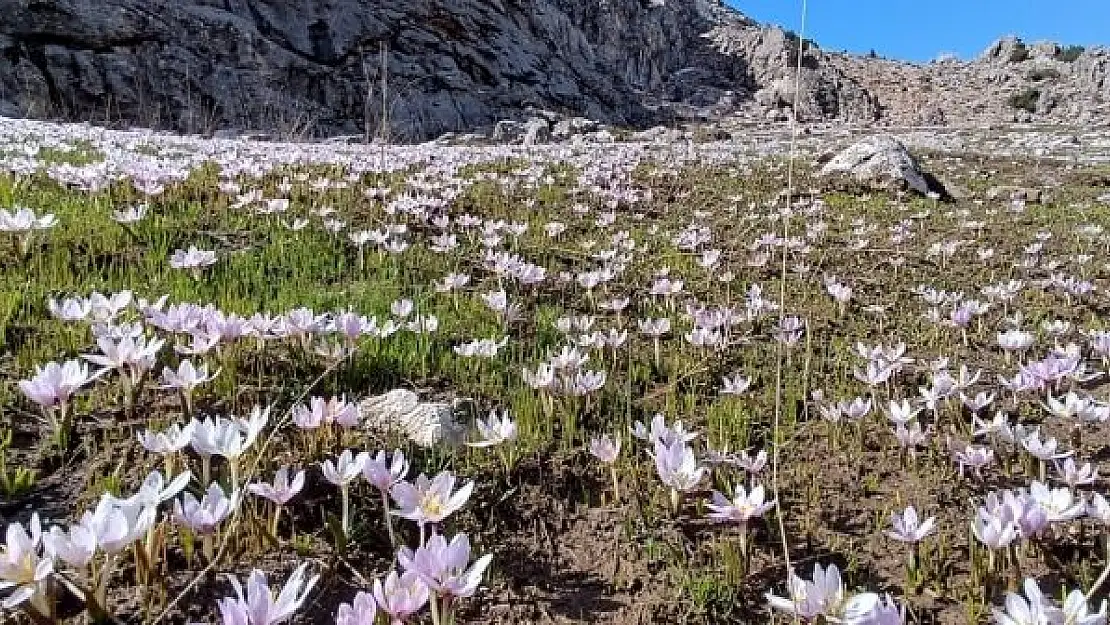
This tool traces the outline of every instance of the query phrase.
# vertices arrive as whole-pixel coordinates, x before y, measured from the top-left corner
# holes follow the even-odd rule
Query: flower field
[[[1015,154],[929,151],[922,161],[968,192],[953,200],[831,186],[812,172],[820,138],[805,140],[795,168],[779,143],[614,143],[534,147],[359,146],[216,140],[0,120],[0,518],[8,527],[0,555],[3,622],[52,623],[537,623],[1105,623],[1110,562],[1109,427],[1110,170],[1105,164]],[[1041,203],[985,194],[990,185],[1045,186]]]

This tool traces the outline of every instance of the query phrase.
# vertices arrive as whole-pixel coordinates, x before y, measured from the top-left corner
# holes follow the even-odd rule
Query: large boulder
[[[552,138],[559,141],[566,140],[575,135],[596,130],[598,126],[597,121],[579,117],[574,117],[557,121],[553,127],[552,132]]]
[[[524,134],[524,124],[513,120],[501,120],[495,124],[491,137],[492,140],[499,143],[509,143],[517,141]]]
[[[924,195],[931,192],[944,193],[937,183],[932,183],[902,142],[892,136],[883,134],[868,137],[850,146],[838,154],[822,167],[822,176],[847,176],[869,188],[885,190],[898,190],[909,189]]]
[[[522,140],[523,144],[528,146],[546,143],[550,141],[551,135],[551,128],[548,121],[540,117],[533,117],[525,122]]]

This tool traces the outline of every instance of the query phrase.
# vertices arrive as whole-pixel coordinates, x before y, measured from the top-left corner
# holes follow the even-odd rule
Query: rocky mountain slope
[[[524,119],[534,111],[584,117],[619,126],[643,127],[680,119],[786,120],[794,92],[798,38],[778,28],[758,24],[715,0],[191,0],[0,0],[0,115],[87,120],[197,132],[269,132],[289,137],[388,132],[393,140],[420,140],[447,132],[490,128],[501,119]],[[862,123],[959,123],[1019,117],[1070,121],[1104,112],[1110,83],[1110,52],[1088,51],[1067,63],[1034,49],[1026,60],[1010,61],[1014,43],[1001,43],[980,61],[919,66],[834,54],[809,45],[803,63],[797,116],[805,120]]]
[[[199,131],[223,128],[304,131],[319,134],[350,133],[379,128],[384,109],[394,137],[412,139],[488,125],[500,119],[518,117],[529,107],[583,116],[613,124],[640,126],[665,121],[676,114],[729,112],[750,101],[759,90],[771,102],[784,92],[779,82],[793,58],[794,40],[777,28],[763,28],[715,0],[143,0],[0,0],[0,110],[3,114],[86,119]],[[866,93],[818,54],[806,66],[815,95],[805,102],[805,114],[821,119],[874,119],[875,106]],[[386,96],[380,92],[383,64],[386,68]]]
[[[1110,123],[1110,49],[1099,47],[1085,49],[1044,42],[1030,45],[1015,37],[1004,37],[991,44],[977,59],[966,62],[946,60],[925,64],[916,64],[844,55],[827,55],[826,59],[836,68],[862,85],[880,101],[879,119],[893,124],[912,125],[950,125],[1019,122],[1089,125]]]

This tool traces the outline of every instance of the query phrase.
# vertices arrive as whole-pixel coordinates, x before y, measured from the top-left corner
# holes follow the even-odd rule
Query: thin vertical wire
[[[779,322],[782,323],[785,313],[786,281],[788,247],[786,243],[790,234],[790,212],[793,200],[794,170],[797,136],[797,114],[800,86],[800,78],[804,48],[807,8],[807,0],[802,0],[801,26],[798,41],[798,50],[791,115],[791,136],[788,165],[786,203],[782,215],[783,226],[781,268],[779,287]],[[782,512],[782,501],[779,489],[779,452],[783,441],[780,426],[783,409],[783,371],[785,347],[783,341],[776,341],[776,382],[773,432],[774,442],[772,461],[772,487],[778,511],[777,518],[787,576],[793,572],[790,555],[790,550]],[[802,328],[808,335],[809,329],[806,325]]]

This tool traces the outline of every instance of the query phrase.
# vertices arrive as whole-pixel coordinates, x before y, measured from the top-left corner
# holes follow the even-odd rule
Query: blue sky
[[[1007,34],[1015,34],[1030,42],[1043,39],[1078,45],[1110,44],[1110,0],[809,0],[806,35],[827,50],[843,50],[866,54],[871,49],[886,57],[916,61],[928,61],[943,53],[952,53],[963,58],[975,57],[995,38]],[[801,0],[725,0],[754,20],[779,24],[797,32],[800,23]]]

